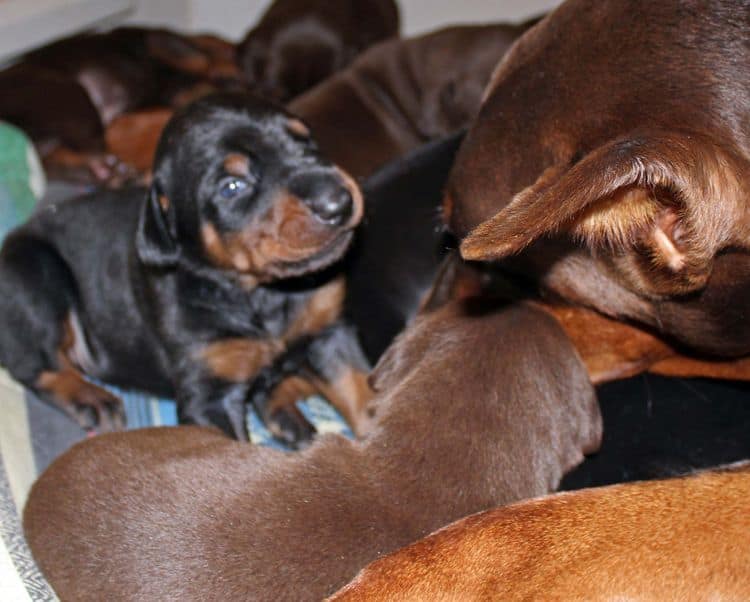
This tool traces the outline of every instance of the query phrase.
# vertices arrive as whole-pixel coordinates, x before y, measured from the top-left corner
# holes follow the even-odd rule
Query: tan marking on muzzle
[[[338,166],[335,166],[335,171],[342,180],[344,185],[351,195],[353,202],[353,207],[351,219],[349,221],[348,227],[355,227],[360,223],[364,213],[364,199],[361,191],[355,180],[344,170]]]
[[[307,139],[312,135],[308,127],[301,120],[294,118],[288,120],[286,126],[288,131],[293,135],[298,137]]]

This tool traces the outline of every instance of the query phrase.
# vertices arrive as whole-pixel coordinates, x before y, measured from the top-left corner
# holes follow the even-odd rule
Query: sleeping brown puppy
[[[141,430],[98,437],[78,445],[55,462],[33,487],[25,512],[25,528],[30,546],[46,577],[63,600],[319,600],[345,584],[365,564],[469,513],[552,491],[566,472],[599,446],[601,427],[598,405],[583,365],[562,331],[550,317],[523,304],[490,313],[478,305],[453,303],[420,318],[387,352],[375,373],[374,425],[370,436],[358,443],[338,436],[324,436],[302,452],[291,455],[227,440],[217,431],[193,427]]]
[[[382,164],[426,142],[466,127],[477,113],[483,91],[497,62],[516,39],[530,26],[532,22],[517,26],[498,24],[494,25],[453,27],[412,38],[387,41],[367,51],[349,67],[296,99],[289,106],[291,111],[303,118],[312,129],[322,149],[341,163],[356,176],[368,175]]]
[[[5,91],[0,97],[0,117],[24,129],[34,139],[50,176],[68,179],[92,180],[117,185],[134,176],[131,167],[115,161],[106,152],[104,130],[118,116],[143,107],[160,106],[179,107],[210,91],[237,88],[240,84],[240,73],[234,61],[234,45],[215,37],[202,35],[188,36],[162,29],[120,28],[106,33],[82,34],[61,40],[28,54],[18,63],[0,72],[0,86]]]
[[[498,60],[518,36],[530,26],[531,22],[520,26],[502,25],[452,27],[414,38],[389,40],[371,48],[346,69],[330,77],[289,104],[289,109],[308,123],[322,150],[356,177],[370,176],[379,167],[432,140],[440,138],[467,127],[479,108],[482,93]],[[170,116],[169,112],[145,110],[119,117],[107,129],[108,149],[121,159],[143,171],[148,169],[161,130]]]
[[[399,34],[399,13],[395,0],[275,0],[261,18],[259,22],[246,36],[237,48],[237,59],[247,82],[256,92],[279,102],[286,102],[348,65],[359,53],[377,42]]]
[[[330,600],[347,601],[502,600],[512,602],[535,600],[585,600],[591,602],[626,600],[644,602],[726,600],[750,600],[750,505],[747,494],[750,483],[750,463],[744,462],[722,470],[671,480],[610,486],[556,495],[500,508],[461,520],[417,543],[370,565],[348,586]]]
[[[480,114],[459,153],[449,185],[445,209],[453,232],[466,238],[460,248],[465,259],[498,260],[528,249],[504,266],[536,274],[541,288],[575,304],[587,306],[613,317],[635,320],[695,353],[735,358],[750,353],[750,325],[744,308],[750,303],[750,226],[748,132],[744,125],[750,117],[750,78],[742,66],[750,56],[748,49],[737,41],[750,35],[745,9],[730,0],[653,2],[638,0],[629,3],[593,0],[570,0],[525,35],[497,67]],[[591,31],[607,32],[592,38]]]

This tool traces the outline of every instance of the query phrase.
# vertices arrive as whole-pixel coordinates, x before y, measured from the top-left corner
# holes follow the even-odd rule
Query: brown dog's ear
[[[176,212],[171,202],[161,191],[156,182],[151,187],[147,196],[142,204],[136,234],[136,250],[139,258],[145,265],[163,268],[173,267],[179,258],[181,250],[177,238],[177,227]]]
[[[461,245],[461,255],[468,260],[496,260],[517,252],[545,234],[564,231],[592,246],[605,246],[620,252],[637,245],[647,247],[654,265],[676,271],[710,262],[718,249],[732,242],[732,224],[737,222],[741,193],[733,162],[717,147],[694,136],[659,135],[655,136],[632,136],[612,142],[595,150],[573,165],[548,168],[534,184],[517,195],[503,210],[470,233]]]

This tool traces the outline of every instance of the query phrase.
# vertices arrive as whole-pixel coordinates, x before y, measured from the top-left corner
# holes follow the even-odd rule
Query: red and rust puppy
[[[379,396],[373,400],[373,429],[362,442],[328,434],[300,453],[291,454],[230,441],[214,430],[187,427],[141,430],[98,437],[78,445],[55,462],[33,487],[25,512],[25,529],[32,551],[46,577],[63,600],[318,600],[346,584],[367,563],[467,514],[555,490],[563,474],[600,445],[601,423],[594,392],[577,354],[554,319],[526,305],[513,305],[495,312],[477,304],[455,302],[423,316],[390,347],[373,375]]]
[[[258,23],[239,45],[237,53],[239,63],[248,84],[261,94],[280,102],[286,102],[348,65],[357,55],[370,46],[399,33],[399,13],[395,0],[359,0],[355,2],[348,0],[275,0]]]
[[[750,504],[747,493],[750,488],[750,464],[744,463],[720,470],[672,480],[612,486],[550,496],[475,515],[448,526],[425,539],[370,565],[348,586],[330,599],[339,601],[504,600],[585,600],[594,602],[616,600],[659,601],[750,600]]]
[[[516,39],[528,28],[529,24],[517,26],[498,25],[453,27],[413,38],[387,41],[367,51],[350,66],[296,99],[289,106],[290,110],[304,119],[311,128],[322,150],[357,177],[369,175],[379,166],[431,140],[445,136],[467,127],[478,111],[483,91],[497,62]]]
[[[457,158],[445,205],[452,229],[464,239],[461,249],[465,259],[498,260],[528,249],[505,265],[537,274],[541,287],[570,302],[590,307],[610,316],[635,320],[691,351],[722,357],[739,357],[750,353],[750,325],[743,310],[750,300],[750,216],[747,185],[750,168],[747,150],[750,139],[743,125],[750,115],[750,79],[740,65],[750,54],[739,42],[750,30],[743,7],[726,0],[677,2],[569,0],[522,38],[496,69],[480,114]],[[607,32],[592,38],[591,31]]]
[[[368,177],[383,165],[402,156],[426,143],[466,128],[478,111],[483,91],[498,60],[518,36],[529,27],[530,23],[518,26],[502,25],[454,27],[410,39],[396,39],[384,42],[368,50],[346,69],[332,76],[290,103],[289,110],[306,121],[323,152],[355,177]],[[124,115],[111,123],[106,132],[108,150],[143,173],[149,169],[158,137],[170,115],[169,110],[148,109]]]
[[[297,338],[317,333],[340,316],[344,283],[325,274],[305,279],[337,261],[347,249],[363,211],[362,194],[351,178],[320,155],[302,123],[271,104],[243,95],[208,96],[177,113],[165,131],[157,154],[153,184],[148,191],[140,189],[96,194],[46,207],[6,238],[0,256],[0,360],[15,378],[78,419],[85,428],[113,429],[122,424],[121,404],[107,392],[83,379],[83,373],[110,383],[176,397],[180,421],[217,425],[235,437],[245,438],[245,399],[252,377]]]
[[[235,62],[233,45],[212,36],[184,36],[167,30],[134,28],[120,28],[107,33],[78,35],[60,41],[26,55],[19,63],[0,73],[0,84],[5,92],[0,99],[0,117],[19,126],[29,133],[39,149],[49,172],[56,177],[100,181],[115,185],[135,174],[124,165],[113,162],[105,149],[104,129],[121,114],[143,107],[160,106],[179,107],[209,91],[240,87],[240,74]]]

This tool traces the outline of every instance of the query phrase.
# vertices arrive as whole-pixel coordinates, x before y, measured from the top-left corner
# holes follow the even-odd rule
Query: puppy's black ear
[[[162,193],[158,184],[154,183],[142,205],[136,235],[136,250],[141,261],[146,265],[164,268],[172,267],[176,264],[181,252],[180,246],[177,240],[177,222],[176,211],[167,196]]]

